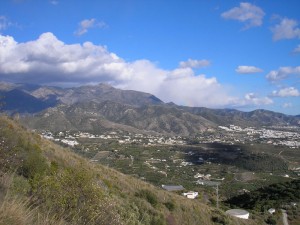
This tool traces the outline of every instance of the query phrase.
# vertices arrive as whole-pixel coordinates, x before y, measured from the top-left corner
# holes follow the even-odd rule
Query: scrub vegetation
[[[147,183],[104,166],[92,163],[67,149],[43,139],[38,135],[25,129],[15,122],[4,116],[0,116],[0,221],[0,225],[59,224],[135,224],[164,225],[223,224],[264,224],[260,219],[245,221],[238,221],[225,215],[223,211],[196,201],[192,201],[177,194],[167,192]]]

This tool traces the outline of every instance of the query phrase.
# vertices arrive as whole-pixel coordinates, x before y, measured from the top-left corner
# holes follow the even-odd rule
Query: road
[[[287,216],[286,210],[282,210],[284,209],[280,210],[282,211],[283,225],[289,225],[288,221]]]

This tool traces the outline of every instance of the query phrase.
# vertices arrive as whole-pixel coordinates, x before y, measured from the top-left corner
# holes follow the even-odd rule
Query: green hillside
[[[126,224],[130,225],[139,224],[165,225],[234,224],[263,224],[259,219],[253,220],[236,220],[225,215],[223,211],[203,204],[195,200],[190,200],[177,194],[167,192],[151,185],[103,166],[91,164],[85,159],[68,150],[43,139],[38,135],[25,129],[7,117],[1,116],[0,121],[0,225],[65,224],[104,224],[109,225]]]

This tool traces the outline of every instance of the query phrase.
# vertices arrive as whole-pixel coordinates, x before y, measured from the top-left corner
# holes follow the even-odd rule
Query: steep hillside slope
[[[202,132],[208,129],[215,128],[217,125],[209,121],[200,116],[195,115],[174,107],[155,105],[150,105],[142,107],[135,107],[110,101],[105,101],[100,103],[92,102],[78,103],[70,106],[66,105],[62,105],[58,107],[49,109],[33,117],[22,118],[23,123],[32,128],[37,129],[56,131],[72,130],[89,131],[87,132],[97,133],[106,129],[117,129],[126,131],[143,133],[148,132],[159,133],[167,135],[181,135],[186,136]]]
[[[260,220],[252,221],[236,220],[227,216],[221,211],[203,204],[198,201],[192,201],[181,196],[161,190],[149,184],[102,166],[93,164],[69,151],[43,139],[39,136],[25,130],[13,121],[5,117],[0,117],[0,224],[22,225],[33,224],[135,224],[171,225],[216,224],[263,224]]]

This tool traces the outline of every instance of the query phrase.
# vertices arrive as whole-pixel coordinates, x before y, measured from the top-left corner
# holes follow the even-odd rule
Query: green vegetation
[[[299,224],[300,218],[300,209],[299,205],[300,199],[300,179],[287,182],[283,182],[270,185],[256,190],[252,192],[236,196],[225,201],[228,206],[236,208],[244,208],[250,210],[263,213],[270,216],[266,216],[265,222],[268,224],[277,224],[277,221],[281,221],[281,209],[285,209],[287,211],[289,223],[294,225]],[[275,215],[271,215],[266,211],[271,208],[277,209]]]
[[[105,166],[93,164],[68,150],[42,139],[36,134],[27,131],[11,120],[5,117],[0,117],[0,225],[13,225],[80,224],[118,224],[139,225],[143,224],[156,225],[164,225],[179,224],[183,225],[204,224],[215,224],[219,221],[225,221],[229,224],[262,224],[259,219],[255,221],[236,221],[219,210],[217,215],[221,220],[215,221],[216,212],[214,208],[203,204],[198,201],[192,201],[181,196],[161,190],[147,183],[140,181],[133,177],[127,176]]]
[[[211,187],[196,184],[197,178],[193,177],[198,173],[211,175],[211,179],[220,182],[220,193],[222,198],[231,198],[244,189],[250,191],[275,183],[291,180],[291,177],[296,177],[296,174],[289,170],[290,162],[295,162],[300,161],[300,152],[287,147],[258,144],[251,145],[245,144],[235,145],[212,143],[202,143],[194,145],[146,145],[142,143],[128,144],[119,144],[115,139],[85,138],[78,138],[80,144],[73,148],[75,152],[103,165],[111,167],[123,173],[134,176],[160,187],[163,184],[175,184],[182,185],[188,190],[203,192],[211,198],[214,199],[215,190]],[[186,162],[193,163],[186,166],[181,163]],[[290,155],[289,161],[283,160]],[[281,152],[284,158],[277,155]],[[283,177],[287,174],[290,177]],[[199,162],[199,157],[203,160]]]
[[[156,195],[152,192],[151,191],[146,189],[143,189],[141,190],[135,194],[137,195],[135,196],[146,199],[151,205],[155,207],[156,206],[158,205],[158,200]]]
[[[252,192],[237,196],[227,200],[226,203],[230,204],[233,207],[237,207],[249,209],[263,212],[271,208],[276,208],[278,209],[290,204],[292,202],[300,202],[300,180],[293,180],[293,181],[281,183],[273,184],[269,186],[262,188],[256,190]]]

